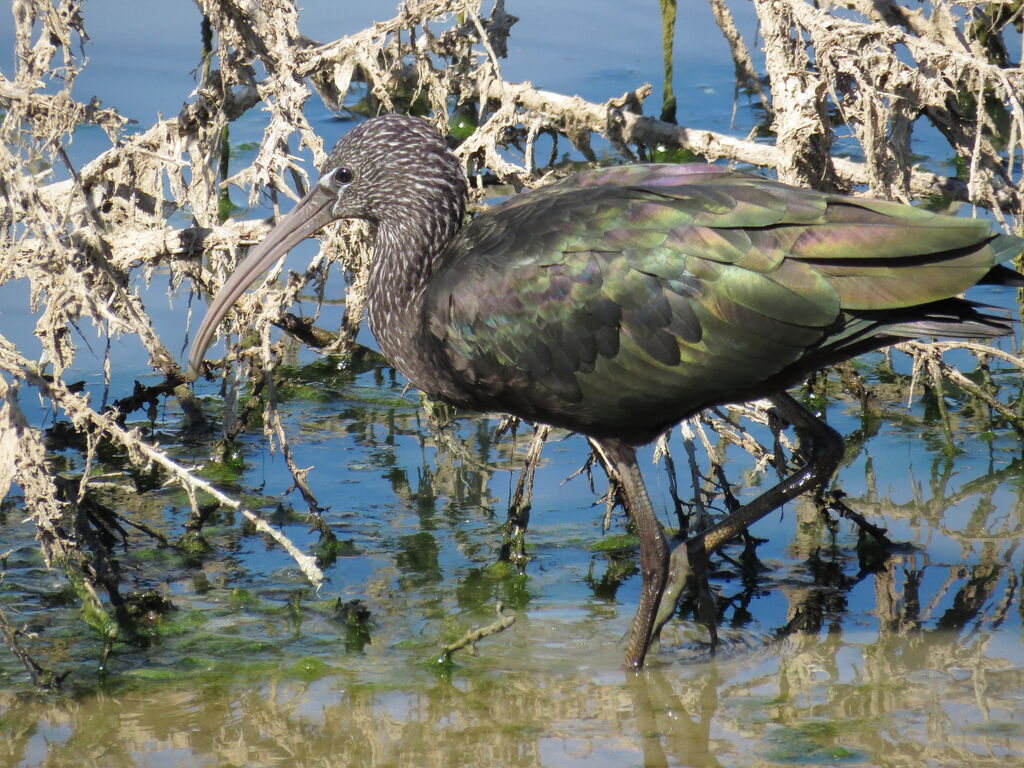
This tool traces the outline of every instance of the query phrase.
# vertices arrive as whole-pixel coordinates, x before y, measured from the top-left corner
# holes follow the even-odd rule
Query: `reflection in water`
[[[97,766],[189,764],[236,765],[515,766],[614,764],[651,766],[708,766],[774,763],[859,763],[916,766],[1008,765],[1024,753],[1019,709],[1024,685],[1019,668],[988,654],[989,635],[962,642],[956,633],[934,630],[854,642],[840,632],[792,635],[772,650],[680,665],[656,665],[639,677],[613,669],[611,656],[579,666],[579,648],[531,666],[512,649],[488,650],[488,662],[460,670],[452,679],[413,673],[417,679],[373,685],[352,682],[357,673],[345,670],[308,683],[277,673],[250,688],[238,679],[225,686],[153,684],[138,690],[59,701],[6,697],[2,759],[4,765],[32,764]]]
[[[285,557],[225,518],[205,531],[215,550],[184,561],[136,536],[122,566],[139,581],[134,587],[167,596],[176,609],[159,619],[151,647],[117,646],[107,679],[95,679],[96,641],[45,586],[27,531],[9,514],[4,527],[27,537],[6,562],[4,609],[18,614],[51,664],[73,671],[67,696],[49,699],[0,693],[0,765],[190,765],[571,766],[575,765],[740,766],[769,764],[1004,765],[1024,759],[1024,652],[1021,647],[1021,502],[1015,490],[1019,446],[1010,434],[950,459],[917,442],[910,457],[900,431],[882,431],[848,459],[840,480],[850,506],[887,527],[901,547],[885,553],[849,524],[826,520],[806,498],[758,526],[757,568],[734,547],[713,572],[724,642],[717,655],[709,654],[706,634],[684,609],[668,627],[650,667],[638,678],[621,670],[620,645],[638,594],[633,540],[606,537],[585,479],[560,485],[586,458],[582,441],[553,438],[545,449],[526,540],[531,559],[524,572],[498,560],[504,511],[530,435],[494,441],[494,422],[475,418],[439,430],[423,421],[415,402],[374,370],[347,384],[328,403],[289,402],[287,422],[299,466],[314,466],[308,481],[328,508],[323,517],[347,547],[328,568],[329,581],[318,596],[310,592]],[[453,670],[434,665],[440,646],[491,620],[497,600],[517,615],[514,627],[479,643],[479,657],[457,653]],[[241,487],[285,487],[288,479],[253,439]],[[263,504],[300,543],[306,524],[272,496]],[[139,516],[152,526],[178,525],[187,504],[181,500]],[[6,691],[25,677],[7,656],[0,663]],[[670,487],[652,468],[652,487]],[[906,480],[908,467],[927,481]],[[880,460],[901,450],[900,462]]]

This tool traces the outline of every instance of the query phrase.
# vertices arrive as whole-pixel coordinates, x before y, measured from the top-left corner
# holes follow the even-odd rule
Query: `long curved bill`
[[[191,382],[198,378],[204,354],[212,342],[218,325],[237,300],[260,275],[300,242],[313,235],[333,220],[332,205],[336,198],[317,184],[297,205],[292,211],[281,219],[262,242],[247,255],[213,299],[193,341],[188,359],[187,377]]]

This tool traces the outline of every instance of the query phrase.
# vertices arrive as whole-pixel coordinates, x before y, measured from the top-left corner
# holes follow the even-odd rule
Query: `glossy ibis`
[[[991,232],[987,222],[939,215],[905,205],[817,192],[710,165],[631,165],[584,172],[504,201],[462,226],[468,188],[463,169],[434,128],[421,119],[392,115],[365,121],[335,146],[316,185],[237,268],[210,305],[189,356],[189,376],[195,379],[219,321],[255,278],[298,243],[338,218],[364,219],[376,226],[368,299],[369,324],[385,356],[415,387],[460,408],[504,412],[589,435],[618,481],[626,507],[640,531],[641,600],[627,640],[627,665],[641,668],[653,633],[674,608],[679,583],[666,588],[669,571],[677,582],[689,567],[780,504],[826,481],[839,463],[841,437],[783,392],[816,369],[913,336],[989,338],[1012,332],[1010,324],[957,295],[979,282],[1017,284],[1021,275],[999,264],[1024,250],[1024,240]],[[811,445],[806,466],[702,534],[677,547],[672,556],[645,489],[634,451],[701,408],[767,396]]]

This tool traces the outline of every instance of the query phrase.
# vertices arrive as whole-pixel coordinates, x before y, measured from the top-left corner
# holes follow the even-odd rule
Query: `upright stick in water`
[[[376,226],[368,299],[369,324],[385,356],[417,389],[461,408],[504,412],[582,433],[596,441],[639,532],[643,592],[625,649],[627,665],[640,669],[656,628],[673,611],[678,585],[658,612],[670,570],[676,575],[789,499],[828,480],[841,455],[841,437],[783,392],[816,369],[914,336],[988,338],[1011,333],[1008,323],[957,296],[978,282],[1017,284],[1022,276],[999,264],[1023,251],[1024,240],[992,233],[984,221],[937,215],[905,205],[820,193],[709,165],[632,165],[585,172],[508,200],[462,226],[468,187],[462,168],[435,130],[421,119],[391,115],[366,121],[335,146],[316,186],[239,266],[211,304],[190,353],[189,375],[195,378],[220,320],[254,279],[296,244],[338,218],[365,219]],[[672,557],[645,488],[634,450],[703,408],[768,396],[812,445],[808,465],[713,527],[679,546]]]

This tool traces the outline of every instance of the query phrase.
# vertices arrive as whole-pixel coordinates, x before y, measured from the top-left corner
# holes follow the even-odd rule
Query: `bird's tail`
[[[893,317],[893,322],[882,321],[878,333],[903,338],[933,337],[942,338],[987,339],[1011,334],[1014,329],[1014,321],[1010,312],[999,307],[958,298],[951,298],[945,300],[909,308],[903,311],[911,316],[905,318]],[[1002,263],[1018,257],[1024,254],[1024,239],[1011,235],[1000,234],[993,237],[987,244],[992,253],[994,265],[977,284],[1024,288],[1024,275]]]
[[[904,339],[927,338],[991,339],[1012,334],[1016,326],[1009,312],[1000,308],[959,298],[951,298],[939,301],[900,309],[876,310],[848,310],[843,315],[841,327],[830,333],[826,342],[814,353],[818,360],[842,360],[870,350],[884,347]]]
[[[993,237],[988,244],[993,254],[993,267],[978,283],[983,284],[1017,287],[1024,287],[1024,275],[1009,267],[1003,265],[1003,263],[1019,257],[1024,253],[1024,239],[1011,235],[1001,234]]]
[[[1009,311],[994,306],[957,298],[950,299],[909,309],[907,313],[912,315],[905,318],[891,317],[881,321],[876,333],[881,336],[891,336],[899,338],[919,338],[923,337],[981,339],[995,338],[1013,333],[1014,322]],[[1001,268],[1021,282],[997,284],[1024,285],[1024,277],[1010,269]]]
[[[1024,275],[1013,269],[1000,264],[992,268],[979,282],[979,284],[1018,287],[1024,287]]]

